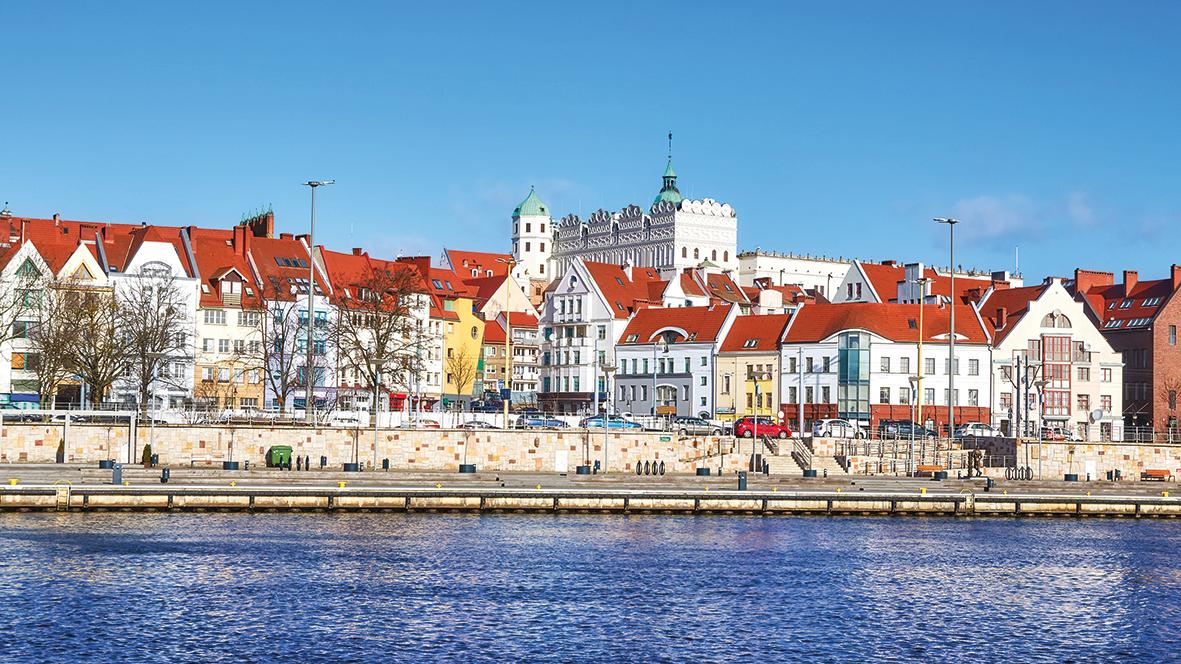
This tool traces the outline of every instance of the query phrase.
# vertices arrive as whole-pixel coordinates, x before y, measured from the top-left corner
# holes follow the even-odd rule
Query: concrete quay
[[[661,477],[609,476],[576,476],[534,473],[461,475],[454,473],[346,473],[325,471],[285,472],[272,470],[232,471],[176,469],[168,483],[160,483],[160,469],[125,468],[125,485],[110,485],[110,471],[78,467],[31,465],[0,469],[0,510],[15,511],[321,511],[430,511],[673,514],[821,515],[933,515],[971,517],[996,516],[1070,516],[1181,517],[1181,501],[1166,484],[1149,487],[1142,483],[1011,483],[992,486],[988,491],[980,480],[855,479],[825,480],[752,476],[746,490],[738,490],[736,476],[702,478],[683,474]]]

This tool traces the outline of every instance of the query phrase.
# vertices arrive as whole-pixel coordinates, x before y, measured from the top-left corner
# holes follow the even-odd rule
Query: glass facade
[[[870,415],[870,368],[869,334],[856,332],[840,334],[838,352],[839,367],[838,380],[838,405],[839,417],[854,420],[868,420]]]

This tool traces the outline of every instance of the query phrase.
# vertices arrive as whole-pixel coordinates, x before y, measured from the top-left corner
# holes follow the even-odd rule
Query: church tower
[[[550,277],[547,268],[553,249],[553,232],[550,208],[536,194],[532,187],[529,194],[513,212],[512,220],[513,228],[512,237],[513,257],[518,263],[518,272],[527,279],[548,281]]]

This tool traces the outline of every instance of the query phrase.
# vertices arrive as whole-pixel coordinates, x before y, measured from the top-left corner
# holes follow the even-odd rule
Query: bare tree
[[[128,363],[127,337],[119,327],[124,315],[112,290],[97,290],[91,289],[80,294],[78,303],[72,310],[75,326],[86,333],[74,338],[71,361],[73,370],[87,387],[90,405],[95,408],[105,399],[118,377],[124,374]]]
[[[188,314],[188,304],[182,286],[171,272],[156,269],[142,268],[116,296],[122,316],[121,327],[126,342],[127,374],[129,381],[136,392],[139,408],[146,413],[153,385],[158,380],[169,380],[168,371],[160,371],[176,361],[191,362],[189,354],[189,331],[192,322]]]
[[[337,353],[338,366],[343,376],[353,375],[377,399],[381,389],[399,388],[408,391],[412,377],[421,371],[421,357],[425,354],[427,337],[422,318],[415,315],[419,309],[425,307],[425,293],[418,273],[408,266],[394,266],[394,269],[372,265],[354,286],[357,291],[344,298],[344,289],[335,300],[339,313],[331,328],[331,338]]]
[[[12,279],[6,279],[0,287],[0,344],[4,343],[25,335],[23,327],[16,325],[28,317],[36,305],[37,293],[44,288],[48,279],[30,259],[26,259],[15,271]]]
[[[52,408],[58,388],[71,372],[74,349],[85,333],[76,323],[76,310],[82,294],[71,288],[68,283],[53,282],[38,292],[35,305],[29,315],[28,334],[30,354],[30,366],[25,366],[36,373],[40,405],[42,409]]]
[[[262,289],[262,306],[257,339],[249,342],[238,354],[244,366],[262,372],[265,391],[274,397],[279,411],[284,411],[306,387],[304,366],[307,354],[306,344],[307,332],[305,325],[315,325],[314,319],[303,320],[300,309],[295,301],[288,298],[278,279],[274,279]],[[313,353],[313,366],[307,374],[312,377],[328,369],[326,357],[321,353]]]
[[[463,346],[447,357],[446,363],[451,382],[455,385],[457,394],[461,396],[465,394],[468,387],[472,385],[477,371],[477,365],[476,358],[472,357],[467,347]]]

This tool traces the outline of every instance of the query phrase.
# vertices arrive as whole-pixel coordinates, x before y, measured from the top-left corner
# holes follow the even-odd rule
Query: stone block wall
[[[572,472],[585,458],[602,463],[606,446],[610,472],[634,471],[636,461],[665,462],[666,472],[693,472],[699,459],[717,453],[720,439],[703,437],[683,438],[667,433],[611,431],[606,442],[602,431],[545,431],[379,430],[375,439],[373,430],[319,428],[196,426],[137,427],[130,435],[126,426],[71,425],[67,431],[61,424],[4,424],[0,431],[0,463],[53,462],[60,441],[65,437],[65,461],[89,463],[108,458],[124,462],[139,462],[144,446],[150,442],[161,463],[179,465],[234,460],[262,464],[271,445],[290,445],[298,456],[310,456],[315,466],[324,455],[332,467],[355,460],[379,466],[386,457],[394,470],[455,470],[460,462],[474,463],[480,471]],[[729,453],[731,440],[722,438],[722,443]]]

